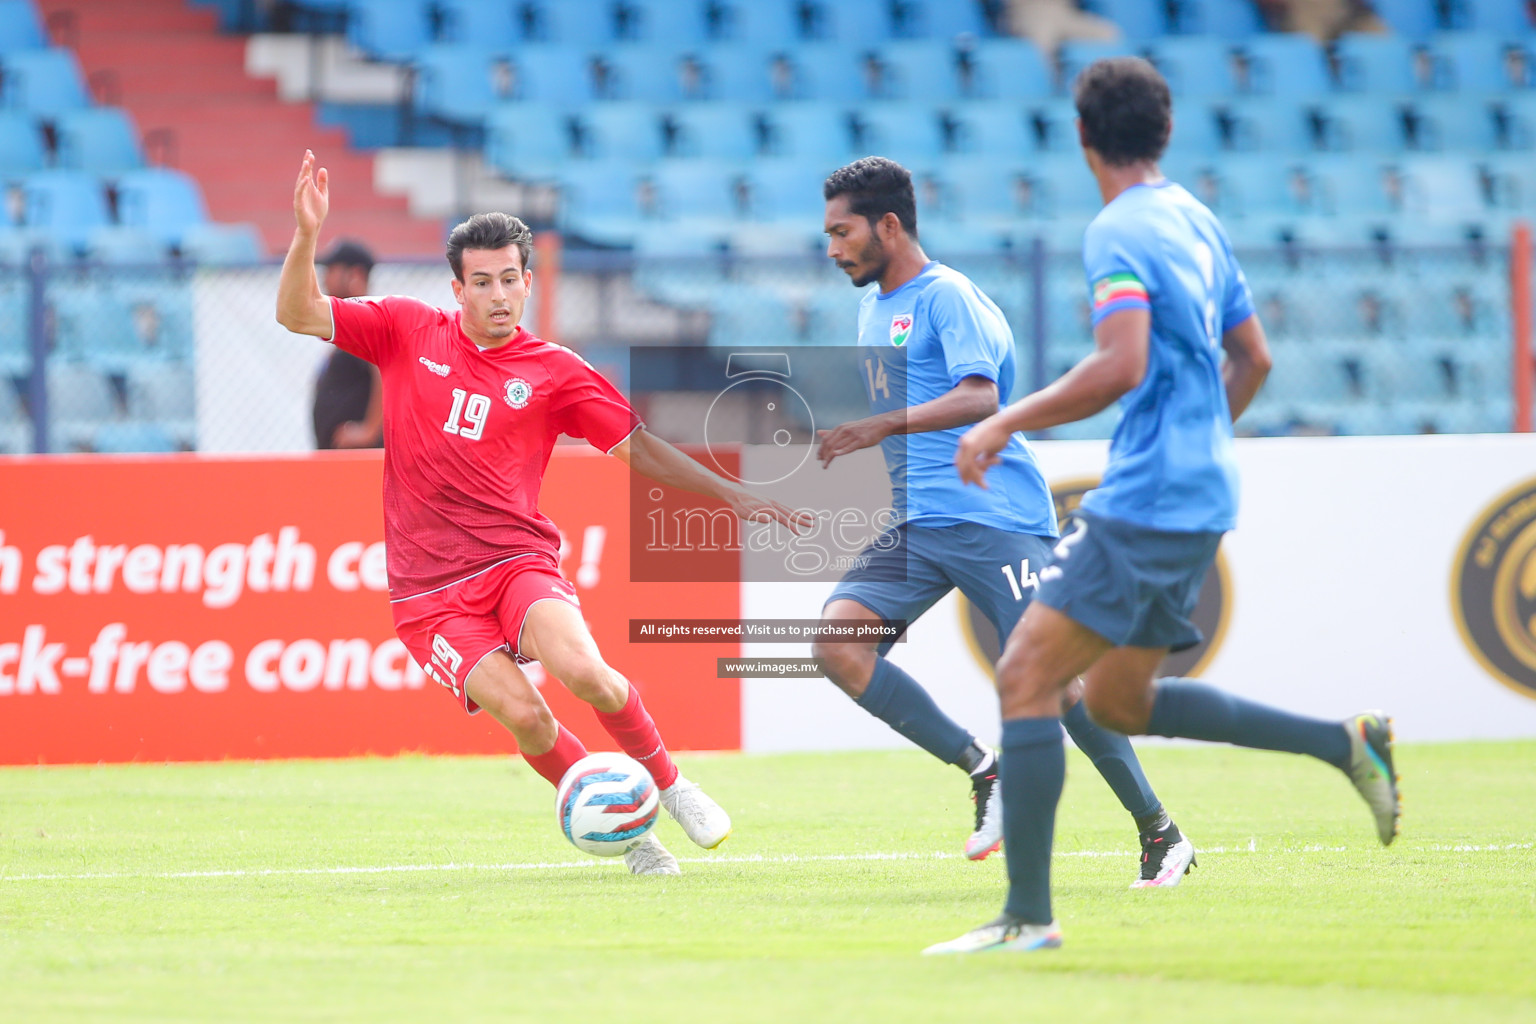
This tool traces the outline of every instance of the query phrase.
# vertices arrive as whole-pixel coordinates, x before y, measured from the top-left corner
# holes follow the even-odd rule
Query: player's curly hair
[[[1138,57],[1114,57],[1095,61],[1080,74],[1074,86],[1075,107],[1083,126],[1084,144],[1093,149],[1109,164],[1119,166],[1159,159],[1168,144],[1172,122],[1170,90],[1165,79],[1149,61]]]
[[[915,193],[910,172],[897,162],[883,157],[871,156],[857,160],[835,171],[825,180],[823,189],[824,199],[828,201],[840,195],[848,196],[850,213],[866,218],[872,228],[887,213],[894,213],[905,232],[912,237],[917,237]]]
[[[530,228],[519,218],[499,212],[478,213],[454,227],[448,239],[446,255],[456,280],[463,281],[463,252],[468,249],[477,250],[497,250],[516,245],[520,253],[523,268],[527,270],[533,251],[533,237]]]

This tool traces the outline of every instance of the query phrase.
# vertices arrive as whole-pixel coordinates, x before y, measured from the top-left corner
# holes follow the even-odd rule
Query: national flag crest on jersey
[[[522,409],[527,405],[532,396],[532,389],[530,384],[521,378],[512,378],[504,383],[504,399],[511,408]]]
[[[903,346],[909,337],[913,322],[913,317],[909,314],[899,314],[892,317],[890,332],[890,341],[893,346],[899,347]]]

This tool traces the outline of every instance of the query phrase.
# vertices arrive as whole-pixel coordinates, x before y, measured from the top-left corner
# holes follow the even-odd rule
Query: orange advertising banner
[[[170,456],[0,459],[0,764],[341,756],[406,752],[489,753],[515,751],[511,736],[487,715],[467,716],[450,693],[425,678],[394,635],[387,600],[381,506],[382,456],[375,452],[261,458]],[[628,619],[633,616],[719,617],[740,615],[738,583],[630,583],[627,468],[587,447],[559,447],[550,463],[540,505],[562,530],[562,570],[577,586],[584,612],[605,659],[639,686],[669,745],[677,749],[737,749],[740,745],[740,683],[716,678],[716,657],[740,656],[739,644],[630,645]],[[595,750],[613,748],[588,707],[530,665],[555,714]]]

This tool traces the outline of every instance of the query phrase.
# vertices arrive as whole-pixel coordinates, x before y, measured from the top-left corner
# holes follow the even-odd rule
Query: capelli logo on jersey
[[[446,377],[452,368],[445,364],[437,363],[426,357],[419,357],[419,362],[434,374],[440,377]]]
[[[1198,602],[1191,618],[1202,634],[1202,641],[1193,648],[1166,656],[1159,669],[1158,675],[1197,676],[1211,663],[1221,646],[1232,615],[1232,586],[1230,572],[1223,553],[1219,552],[1202,583]],[[1001,652],[1001,646],[995,630],[985,615],[961,594],[959,598],[961,630],[974,657],[985,671],[991,672]],[[1080,538],[1084,532],[1074,527],[1073,516],[1085,494],[1099,484],[1098,478],[1078,478],[1052,483],[1051,490],[1062,539],[1056,547],[1055,558],[1060,560],[1063,545],[1069,553],[1074,537]],[[1031,571],[1047,578],[1046,567],[1030,565],[1026,571],[1021,567],[999,567],[996,571],[1008,576],[1018,598],[1032,597],[1036,583],[1028,579]]]
[[[505,382],[503,396],[507,404],[514,409],[521,409],[527,406],[533,395],[532,387],[528,382],[520,378],[512,378]]]
[[[900,347],[904,345],[909,338],[913,322],[912,314],[899,314],[892,317],[890,329],[890,341],[893,346]]]
[[[1451,572],[1451,604],[1458,631],[1471,653],[1494,678],[1523,696],[1536,700],[1536,479],[1530,479],[1502,494],[1482,510],[1463,539]]]

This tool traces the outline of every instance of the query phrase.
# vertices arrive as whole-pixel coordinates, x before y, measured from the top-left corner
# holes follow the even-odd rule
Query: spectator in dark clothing
[[[313,420],[317,449],[382,448],[382,390],[378,372],[374,365],[336,348],[328,359],[316,383],[313,410]],[[327,294],[340,298],[351,298],[369,294],[369,278],[374,261],[371,252],[361,243],[349,239],[337,242],[319,263],[325,266],[323,286]]]

